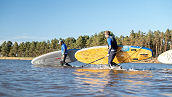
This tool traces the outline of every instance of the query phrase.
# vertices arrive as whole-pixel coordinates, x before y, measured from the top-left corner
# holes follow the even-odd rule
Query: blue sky
[[[81,35],[93,35],[100,32],[105,30],[109,30],[113,32],[117,36],[123,35],[124,36],[129,35],[131,30],[137,31],[140,30],[147,33],[150,29],[154,31],[155,30],[165,31],[167,28],[172,29],[172,10],[171,3],[172,5],[172,0],[0,0],[0,43],[10,40],[11,41],[23,42],[28,41],[45,41],[50,40],[55,38],[59,39],[60,38],[74,37],[76,38]]]

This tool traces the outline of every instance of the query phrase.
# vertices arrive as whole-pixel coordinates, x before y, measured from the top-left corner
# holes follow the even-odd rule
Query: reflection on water
[[[172,96],[172,65],[158,64],[122,64],[123,70],[115,70],[95,68],[96,66],[89,68],[73,68],[51,67],[33,67],[30,61],[6,60],[0,60],[0,96],[9,97],[75,97],[79,96],[88,97],[119,97],[123,96],[128,97],[128,96],[133,97],[153,97],[158,96],[165,97]]]
[[[83,87],[84,84],[86,86],[83,88],[87,88],[89,93],[90,92],[97,91],[98,92],[97,95],[103,93],[103,96],[115,96],[113,95],[120,96],[129,96],[127,95],[134,96],[147,96],[154,95],[168,96],[172,95],[171,90],[172,92],[172,86],[171,81],[172,83],[172,78],[170,78],[166,76],[163,76],[167,78],[166,79],[162,78],[161,74],[158,73],[161,73],[157,71],[143,70],[145,71],[131,70],[112,70],[106,69],[102,70],[98,69],[77,69],[72,73],[76,74],[75,81],[79,84],[78,86],[79,88]],[[172,71],[168,70],[162,71],[166,74],[170,72],[172,75]],[[166,93],[163,93],[159,91],[166,91]],[[157,76],[153,74],[159,74]],[[169,72],[164,72],[167,71]]]
[[[107,87],[121,87],[121,86],[126,89],[131,89],[136,88],[136,85],[147,85],[147,86],[151,83],[144,83],[144,81],[139,81],[131,80],[139,77],[141,80],[141,78],[150,77],[150,78],[152,77],[152,73],[149,71],[141,71],[133,70],[129,71],[123,70],[118,70],[102,69],[76,69],[73,73],[77,75],[77,77],[75,77],[75,81],[76,81],[80,84],[82,84],[90,86],[86,88],[91,88],[90,92],[91,91],[94,91],[94,88],[91,87],[98,87],[98,89],[96,90],[103,92],[106,86]],[[78,87],[82,87],[79,85],[78,85]],[[127,83],[129,85],[126,85]],[[117,90],[119,89],[117,88],[116,88]],[[125,85],[123,85],[124,83]],[[115,89],[114,91],[116,91]]]
[[[75,73],[74,71],[73,73],[77,75],[75,78],[75,81],[79,84],[81,84],[77,86],[80,87],[82,87],[82,84],[86,85],[90,87],[88,92],[91,91],[103,91],[103,87],[107,84],[108,84],[109,76],[108,78],[109,72],[111,70],[106,69],[102,70],[90,69],[76,69]],[[95,90],[96,89],[91,87],[97,87],[97,89]]]

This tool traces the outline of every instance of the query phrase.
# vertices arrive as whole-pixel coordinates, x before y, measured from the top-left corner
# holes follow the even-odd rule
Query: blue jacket
[[[112,46],[111,47],[111,49],[110,47],[108,53],[109,55],[111,51],[116,51],[118,47],[117,44],[116,39],[113,37],[111,36],[107,38],[108,47]]]
[[[65,43],[64,42],[61,46],[61,50],[62,54],[67,54],[67,47]]]

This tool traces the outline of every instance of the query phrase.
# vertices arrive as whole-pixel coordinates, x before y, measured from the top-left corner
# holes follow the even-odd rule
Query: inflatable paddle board
[[[137,61],[146,59],[152,57],[152,50],[148,48],[144,47],[134,46],[128,46],[118,45],[118,48],[116,56],[113,61],[113,62],[118,63],[125,63]],[[107,56],[108,50],[107,46],[95,46],[97,47],[92,47],[79,50],[75,53],[75,58],[79,61],[84,63],[99,64],[108,64],[108,57],[104,57]],[[94,60],[97,60],[98,59],[102,59],[97,61]],[[92,61],[96,61],[94,62]],[[94,63],[91,63],[92,62]]]
[[[50,65],[59,66],[60,64],[61,58],[62,54],[61,56],[61,51],[55,51],[53,52],[49,52],[51,53],[44,54],[35,58],[31,61],[32,64],[37,65]],[[69,48],[68,53],[66,60],[67,63],[76,61],[75,57],[74,56],[76,52],[77,51],[80,49],[70,49]]]
[[[172,50],[169,50],[163,53],[158,56],[158,61],[165,64],[172,64]]]

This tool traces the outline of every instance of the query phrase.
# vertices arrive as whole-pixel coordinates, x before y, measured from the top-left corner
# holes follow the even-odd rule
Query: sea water
[[[52,67],[34,67],[30,62],[32,61],[16,60],[0,60],[0,96],[5,97],[82,97],[122,97],[120,96],[127,97],[153,97],[157,96],[166,97],[172,97],[172,65],[160,64],[153,64],[129,63],[121,64],[123,68],[122,70],[103,69],[101,65],[97,65],[89,66],[82,68],[74,68]],[[73,63],[73,65],[81,65],[79,64]]]

